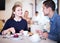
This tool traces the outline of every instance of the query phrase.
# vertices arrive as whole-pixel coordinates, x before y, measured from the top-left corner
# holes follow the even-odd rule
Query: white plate
[[[21,40],[22,38],[20,35],[18,38],[10,37],[11,40]]]
[[[22,36],[16,37],[18,38],[12,37],[15,35],[4,35],[3,38],[5,38],[13,40],[21,40],[22,38]]]

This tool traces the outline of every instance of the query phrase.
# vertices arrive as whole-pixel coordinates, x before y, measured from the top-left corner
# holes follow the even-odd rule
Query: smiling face
[[[14,14],[17,16],[22,16],[22,8],[18,6],[18,7],[15,8]]]
[[[24,14],[24,16],[28,16],[29,12],[27,11],[25,11]]]

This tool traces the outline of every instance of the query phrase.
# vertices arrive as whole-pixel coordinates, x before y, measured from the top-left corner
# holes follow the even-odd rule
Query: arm
[[[11,33],[9,32],[15,33],[15,31],[14,27],[11,27],[10,23],[11,25],[11,20],[10,19],[8,20],[7,21],[4,26],[2,32],[2,34],[6,34]]]
[[[58,39],[57,37],[58,40],[56,41],[60,41],[60,15],[57,19],[57,26],[56,24],[57,28],[57,35]]]
[[[7,20],[2,30],[3,32],[3,30],[7,30],[9,27],[9,23],[10,25],[9,20]]]
[[[52,23],[51,21],[50,28],[50,32],[48,33],[48,37],[49,39],[57,41],[57,28],[58,30],[57,25],[56,23],[58,22],[54,21]]]

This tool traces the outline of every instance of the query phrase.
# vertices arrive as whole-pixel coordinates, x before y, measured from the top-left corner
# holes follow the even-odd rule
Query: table
[[[25,36],[21,36],[24,38],[20,40],[14,40],[7,38],[2,38],[2,35],[0,35],[0,43],[58,43],[49,39],[43,40],[38,41],[40,42],[33,42],[28,38],[30,37]]]

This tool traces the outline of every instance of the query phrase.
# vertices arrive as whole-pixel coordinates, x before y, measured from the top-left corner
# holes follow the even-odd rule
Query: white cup
[[[28,35],[28,31],[23,31],[24,36],[27,36]]]

